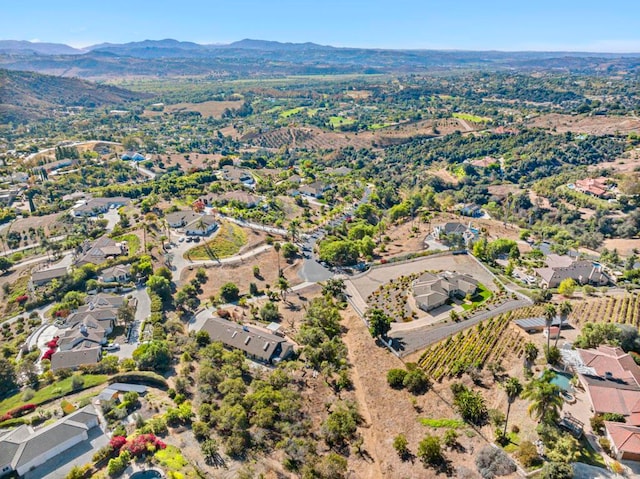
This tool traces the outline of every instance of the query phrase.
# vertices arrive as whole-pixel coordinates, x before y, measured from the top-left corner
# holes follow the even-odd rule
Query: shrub
[[[504,451],[492,446],[485,446],[478,454],[476,458],[476,466],[481,476],[485,479],[492,479],[497,476],[501,476],[510,474],[516,471],[517,467]]]
[[[82,388],[84,385],[84,379],[82,376],[78,375],[73,375],[71,383],[72,387],[73,390],[77,390]]]
[[[458,444],[457,438],[458,440],[458,435],[455,429],[449,429],[445,432],[444,436],[443,441],[446,447],[453,448]]]
[[[115,435],[115,431],[112,437],[109,442],[109,446],[111,447],[114,452],[119,453],[120,449],[127,443],[127,441],[126,437],[119,435]]]
[[[73,404],[66,400],[62,400],[61,404],[61,408],[64,416],[70,414],[76,410],[75,406]]]
[[[410,456],[410,452],[408,446],[408,442],[406,436],[403,434],[399,434],[394,438],[393,442],[393,446],[399,456],[403,461],[407,460]]]
[[[387,374],[387,381],[390,387],[397,389],[402,389],[404,386],[404,381],[406,374],[407,376],[407,371],[403,369],[390,369]]]
[[[523,441],[520,445],[516,454],[521,463],[526,467],[530,467],[534,465],[539,461],[539,457],[536,446],[530,441]]]
[[[611,453],[611,445],[610,441],[606,438],[602,437],[604,438],[599,438],[599,443],[602,448],[606,454],[610,455]]]
[[[432,466],[440,464],[443,460],[440,441],[437,436],[426,435],[420,442],[418,446],[418,456],[425,466]]]
[[[415,369],[408,372],[404,378],[403,384],[407,389],[410,392],[414,394],[422,394],[426,392],[430,384],[425,372],[421,369]]]

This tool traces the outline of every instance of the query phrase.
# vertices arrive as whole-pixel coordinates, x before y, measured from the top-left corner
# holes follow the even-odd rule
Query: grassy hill
[[[33,119],[52,117],[58,109],[71,106],[77,106],[92,108],[108,105],[117,106],[122,106],[129,102],[142,98],[146,94],[133,92],[120,88],[92,83],[84,80],[45,75],[31,72],[0,70],[0,110],[5,121],[22,122]]]

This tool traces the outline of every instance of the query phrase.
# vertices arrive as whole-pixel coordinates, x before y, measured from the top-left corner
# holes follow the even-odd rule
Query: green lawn
[[[353,119],[340,116],[331,116],[329,119],[331,126],[335,128],[336,127],[351,125],[351,124],[355,123],[355,120]]]
[[[76,390],[72,390],[72,378],[70,377],[47,386],[43,387],[36,391],[34,397],[28,401],[22,401],[22,393],[20,392],[0,402],[0,416],[17,407],[29,403],[39,405],[64,396],[105,383],[108,379],[108,375],[82,375],[84,382],[83,386]]]
[[[225,258],[237,254],[247,241],[246,233],[238,226],[232,223],[224,223],[220,226],[220,230],[216,235],[213,240],[207,242],[203,245],[200,245],[186,252],[185,256],[192,260],[204,260]]]
[[[468,310],[483,303],[489,299],[493,294],[491,291],[486,288],[483,284],[479,283],[478,286],[478,291],[475,296],[472,297],[472,303],[470,304],[466,303],[462,304],[463,310]]]
[[[114,241],[119,242],[126,241],[129,251],[129,257],[136,255],[140,249],[140,239],[136,234],[130,233],[113,238]]]
[[[492,121],[492,119],[488,117],[482,117],[475,115],[464,113],[453,113],[453,117],[468,121],[475,123],[486,123]]]
[[[422,425],[434,428],[451,428],[453,429],[465,427],[466,425],[463,421],[455,419],[439,419],[425,418],[421,418],[420,422]]]
[[[305,107],[298,107],[282,111],[279,115],[280,118],[287,118],[293,115],[295,115],[305,110],[307,108]]]
[[[374,130],[386,128],[390,126],[393,126],[393,123],[375,123],[368,126],[369,131],[370,130]]]

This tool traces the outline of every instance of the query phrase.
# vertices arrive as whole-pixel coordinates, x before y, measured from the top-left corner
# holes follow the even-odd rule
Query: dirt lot
[[[554,113],[535,117],[528,122],[526,126],[552,129],[555,133],[563,133],[569,131],[579,133],[585,133],[593,135],[608,135],[615,134],[616,132],[624,134],[631,132],[640,130],[640,119],[631,117],[605,116],[588,116],[584,115],[576,116],[557,114]]]
[[[211,117],[220,118],[225,110],[226,108],[231,110],[239,108],[242,104],[242,100],[237,100],[235,101],[210,101],[199,103],[180,103],[172,105],[166,105],[163,111],[156,111],[146,110],[143,115],[150,117],[160,116],[166,113],[185,112],[198,112],[205,118]]]
[[[603,247],[609,250],[617,249],[618,253],[623,256],[628,256],[633,255],[633,249],[640,250],[640,239],[606,239],[603,244]]]
[[[348,329],[344,339],[349,349],[349,358],[354,366],[353,375],[356,396],[366,425],[362,430],[364,437],[364,446],[373,463],[354,468],[354,477],[363,478],[385,477],[392,478],[430,478],[444,476],[433,469],[426,469],[418,459],[402,462],[392,447],[394,437],[401,433],[406,434],[411,452],[415,455],[419,441],[427,434],[443,436],[446,428],[434,429],[419,424],[419,418],[441,419],[458,417],[451,405],[451,395],[448,382],[437,384],[424,395],[415,397],[415,407],[412,403],[413,396],[406,391],[398,391],[390,388],[384,379],[388,369],[405,367],[401,361],[384,348],[375,345],[365,326],[356,314],[349,310],[345,314],[344,326]],[[460,447],[456,450],[443,450],[451,476],[477,477],[474,461],[476,453],[487,444],[486,438],[491,438],[490,426],[485,426],[479,433],[468,427],[458,430]],[[487,385],[491,389],[481,389],[489,406],[504,409],[506,402],[503,392],[488,380]],[[517,402],[513,409],[524,407],[524,401],[521,405]],[[462,382],[471,382],[464,378]],[[515,418],[511,423],[516,424]]]
[[[621,158],[619,158],[611,162],[606,162],[595,165],[590,165],[589,170],[603,169],[602,168],[612,169],[617,172],[624,173],[635,171],[640,167],[640,147],[624,153]]]
[[[228,282],[233,282],[240,288],[240,294],[248,294],[250,283],[255,283],[259,290],[266,290],[268,284],[272,290],[278,291],[278,255],[273,248],[269,250],[242,263],[232,264],[225,264],[207,269],[208,281],[202,286],[203,292],[199,295],[202,301],[206,301],[211,297],[219,294],[221,286]],[[289,263],[280,256],[280,265],[291,286],[301,283],[298,272],[302,264],[301,260],[297,259]],[[196,269],[191,270],[185,269],[186,277],[182,281],[189,281],[195,277]],[[253,276],[253,268],[256,264],[260,270],[260,277]]]
[[[393,226],[387,229],[383,236],[389,236],[391,241],[385,244],[386,251],[383,253],[378,253],[378,257],[388,259],[392,257],[407,253],[420,251],[424,250],[423,241],[427,233],[427,225],[418,221],[412,222],[410,221],[397,226]],[[415,233],[411,230],[414,226],[419,230]]]
[[[19,232],[21,233],[29,231],[29,227],[37,231],[39,228],[43,228],[46,235],[49,236],[53,234],[57,234],[57,231],[64,226],[56,220],[62,215],[58,213],[41,216],[32,216],[14,221],[11,225],[10,231]]]

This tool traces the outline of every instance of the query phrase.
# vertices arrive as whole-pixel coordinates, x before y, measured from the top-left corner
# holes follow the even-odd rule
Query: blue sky
[[[3,0],[0,9],[0,38],[7,39],[44,41],[81,46],[104,42],[120,43],[148,39],[172,38],[203,43],[226,43],[246,38],[298,42],[309,41],[337,46],[440,49],[497,50],[548,50],[640,52],[640,0],[607,1],[543,0],[526,1],[466,0],[322,0],[170,0],[141,1],[131,0]]]

